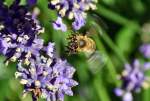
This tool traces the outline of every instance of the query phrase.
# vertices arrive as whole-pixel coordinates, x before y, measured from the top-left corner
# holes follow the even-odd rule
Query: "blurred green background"
[[[84,33],[88,31],[93,34],[92,37],[95,41],[97,46],[97,50],[102,60],[98,60],[102,63],[97,68],[94,63],[89,66],[87,62],[87,58],[84,54],[80,54],[72,55],[68,56],[65,52],[65,46],[68,44],[66,39],[72,32],[70,28],[68,32],[62,33],[64,32],[54,30],[50,22],[51,21],[56,19],[56,12],[52,11],[47,8],[47,0],[38,0],[38,4],[35,6],[40,9],[40,13],[39,18],[41,25],[45,27],[45,33],[41,34],[41,37],[45,39],[45,43],[50,41],[55,42],[57,52],[62,58],[66,58],[76,69],[76,73],[74,77],[79,83],[79,86],[73,88],[74,92],[74,96],[70,97],[66,96],[64,101],[121,101],[121,99],[115,96],[114,91],[113,93],[115,87],[119,86],[121,81],[117,81],[117,74],[121,73],[124,67],[124,63],[131,62],[136,58],[137,58],[144,62],[145,61],[150,61],[143,58],[139,51],[139,46],[143,43],[149,43],[150,41],[150,0],[99,0],[99,3],[97,5],[97,10],[88,12],[88,16],[86,26],[82,28],[79,32]],[[15,64],[10,64],[7,68],[3,63],[5,57],[0,57],[0,97],[0,101],[31,101],[31,96],[29,95],[25,98],[23,100],[21,96],[23,88],[15,78],[14,75],[16,69]],[[134,101],[150,101],[150,89],[147,89],[138,94],[134,94]],[[11,4],[12,0],[6,0],[7,4]],[[96,69],[97,72],[90,71],[92,67]],[[68,23],[68,28],[70,23],[66,19],[65,23]]]

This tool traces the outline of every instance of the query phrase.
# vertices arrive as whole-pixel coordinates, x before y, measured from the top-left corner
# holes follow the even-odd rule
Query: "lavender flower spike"
[[[144,73],[145,71],[150,69],[150,67],[147,66],[150,66],[150,65],[141,65],[139,61],[140,60],[135,60],[133,64],[133,66],[128,64],[125,65],[125,69],[122,74],[120,78],[122,81],[122,86],[120,88],[116,88],[115,90],[115,94],[118,96],[121,96],[122,97],[122,101],[133,101],[132,91],[133,92],[140,92],[140,90],[143,86],[143,88],[148,88],[150,86],[149,84],[150,80]]]
[[[31,64],[27,66],[22,65],[21,61],[20,63],[19,61],[17,71],[15,74],[17,78],[20,78],[20,82],[23,86],[24,84],[24,95],[25,95],[29,92],[33,93],[32,94],[33,101],[38,101],[36,100],[40,97],[46,99],[46,101],[64,101],[64,96],[65,94],[71,96],[73,95],[71,88],[77,85],[78,85],[78,83],[72,79],[75,69],[71,66],[68,64],[66,60],[62,60],[59,58],[55,58],[55,56],[53,57],[41,55],[40,57],[36,57],[36,59],[31,59]],[[49,44],[51,44],[50,42]],[[53,46],[52,44],[51,46]],[[52,50],[51,48],[50,50]]]
[[[49,5],[48,5],[50,9],[55,10],[57,11],[58,15],[58,17],[64,18],[65,17],[70,20],[74,20],[73,21],[72,25],[75,30],[79,30],[80,28],[84,26],[86,21],[85,21],[87,13],[86,15],[86,11],[90,10],[91,8],[92,10],[96,9],[96,6],[97,0],[51,0],[50,2],[49,0]],[[57,31],[59,29],[54,26],[54,27]]]
[[[144,56],[147,58],[150,58],[150,44],[145,44],[141,46],[140,49],[141,53],[145,55]]]
[[[27,5],[21,6],[23,5],[19,5],[20,1],[21,0],[14,0],[13,4],[10,6],[5,5],[4,2],[1,2],[0,5],[0,43],[1,54],[2,54],[7,57],[6,63],[8,63],[10,61],[22,60],[29,64],[29,58],[35,58],[37,54],[38,55],[39,55],[38,50],[43,47],[43,40],[38,38],[38,33],[40,33],[42,29],[40,25],[38,24],[37,20],[33,18],[31,13],[29,12],[28,11],[28,7]]]

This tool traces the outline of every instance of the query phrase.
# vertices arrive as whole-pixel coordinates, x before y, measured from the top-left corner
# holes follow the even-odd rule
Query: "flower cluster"
[[[86,11],[90,10],[91,8],[92,10],[96,9],[96,6],[97,0],[51,0],[49,3],[49,8],[57,11],[58,15],[58,16],[57,20],[53,22],[53,25],[55,29],[59,30],[66,31],[67,27],[66,26],[62,21],[63,16],[64,17],[66,17],[70,20],[74,20],[73,21],[72,25],[75,30],[79,30],[82,26],[84,26],[86,21],[85,20],[87,13],[86,15]]]
[[[75,69],[71,66],[68,64],[66,60],[62,60],[58,57],[56,56],[54,48],[54,43],[49,42],[48,45],[44,45],[44,40],[40,38],[39,33],[43,32],[43,28],[39,25],[38,19],[37,21],[36,16],[39,13],[37,12],[30,13],[28,7],[36,3],[36,0],[27,0],[27,5],[18,5],[20,4],[20,0],[14,0],[14,2],[9,6],[5,5],[4,1],[2,0],[0,2],[0,53],[6,57],[6,64],[10,61],[17,62],[17,70],[15,74],[16,78],[20,78],[20,83],[24,85],[24,94],[30,92],[32,93],[33,101],[37,101],[38,97],[42,97],[46,99],[48,101],[62,101],[64,100],[64,96],[65,94],[69,95],[73,95],[73,93],[71,89],[72,87],[78,85],[78,83],[72,79]]]
[[[148,88],[149,86],[150,78],[149,78],[144,74],[145,72],[146,71],[150,69],[150,63],[146,63],[143,65],[140,64],[139,60],[135,60],[133,64],[133,66],[132,66],[128,64],[125,65],[125,69],[122,74],[120,78],[123,82],[121,87],[120,88],[116,88],[115,90],[115,94],[118,96],[122,96],[122,100],[125,101],[133,101],[132,92],[139,92],[142,87],[144,88]]]
[[[50,56],[46,56],[42,55],[40,57],[36,57],[36,59],[30,59],[31,63],[29,66],[25,66],[20,62],[18,65],[18,72],[17,70],[16,75],[17,79],[19,76],[20,80],[20,83],[24,85],[24,94],[31,92],[34,101],[37,101],[38,96],[39,97],[47,99],[47,101],[63,101],[64,99],[64,94],[66,94],[72,96],[73,94],[72,90],[70,89],[74,86],[78,85],[78,83],[72,79],[72,77],[75,71],[75,69],[66,62],[68,61],[62,60],[54,56],[52,51],[48,51],[51,55]],[[49,50],[53,50],[53,47],[49,48],[47,49]],[[53,46],[52,43],[49,43],[50,46]]]
[[[145,44],[141,46],[140,49],[141,53],[145,55],[144,56],[147,58],[150,58],[150,44]]]
[[[28,62],[29,58],[34,57],[39,54],[38,51],[41,47],[42,49],[43,41],[43,40],[38,38],[38,34],[42,31],[42,29],[35,19],[33,18],[31,13],[29,12],[28,11],[28,7],[26,6],[19,6],[20,0],[15,0],[11,6],[9,7],[4,4],[5,3],[0,3],[0,49],[2,54],[7,57],[7,60],[15,61],[18,60],[22,60],[22,59],[27,62]],[[38,45],[38,49],[37,47]]]

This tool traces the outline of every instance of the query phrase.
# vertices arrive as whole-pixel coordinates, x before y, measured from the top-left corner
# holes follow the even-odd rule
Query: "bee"
[[[69,42],[68,41],[67,52],[70,54],[77,54],[81,52],[85,53],[86,57],[87,57],[87,61],[89,66],[89,69],[94,73],[98,71],[101,67],[103,67],[106,62],[107,59],[105,55],[96,50],[96,44],[94,40],[90,37],[89,36],[89,32],[86,33],[88,34],[78,34],[80,33],[73,34],[67,38]]]
[[[96,46],[94,40],[89,37],[85,35],[77,34],[73,34],[67,39],[69,39],[68,46],[67,46],[69,54],[75,54],[79,52],[84,52],[90,54],[94,53],[96,49]]]
[[[36,87],[35,88],[31,88],[27,90],[30,91],[33,95],[34,100],[37,101],[38,101],[38,99],[42,94],[41,89],[40,89]],[[26,97],[28,93],[26,92],[23,93],[23,98],[25,98]]]

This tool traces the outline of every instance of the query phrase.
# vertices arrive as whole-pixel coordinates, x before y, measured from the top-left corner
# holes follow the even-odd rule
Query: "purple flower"
[[[56,44],[52,43],[49,42],[47,47],[44,48],[48,56],[53,57],[54,51],[54,45]]]
[[[116,88],[115,90],[115,94],[118,96],[122,96],[122,101],[133,101],[133,97],[131,92],[126,92],[119,88]]]
[[[123,101],[133,101],[132,92],[139,92],[142,87],[147,88],[149,86],[148,81],[149,83],[149,78],[144,74],[146,70],[149,70],[150,68],[149,66],[150,66],[150,65],[145,65],[140,64],[139,60],[135,60],[133,64],[133,66],[129,64],[127,64],[125,65],[125,69],[122,74],[120,79],[122,80],[122,86],[120,88],[116,88],[115,90],[115,94],[118,96],[122,96]]]
[[[81,27],[85,25],[86,14],[86,10],[87,11],[91,9],[93,10],[97,8],[96,7],[97,0],[51,0],[49,3],[49,8],[57,11],[59,17],[63,18],[66,17],[70,20],[73,20],[73,24],[72,25],[75,30],[79,30]],[[54,26],[55,29],[58,30],[58,28]]]
[[[25,6],[19,6],[20,0],[15,0],[11,6],[10,7],[6,6],[2,1],[0,4],[0,39],[1,43],[0,45],[1,53],[7,58],[6,62],[9,62],[9,60],[14,61],[19,60],[23,60],[27,62],[29,62],[29,58],[34,58],[39,55],[39,51],[43,46],[43,40],[38,38],[38,33],[40,33],[42,29],[37,22],[37,20],[33,18],[31,13],[29,11],[28,13],[28,8],[25,4]]]
[[[60,17],[58,17],[56,21],[53,22],[53,25],[54,29],[58,30],[62,30],[64,33],[67,29],[66,25],[62,22],[62,18]]]
[[[150,69],[150,62],[148,62],[144,64],[145,69]]]
[[[66,60],[61,60],[60,58],[56,58],[46,57],[42,55],[40,57],[36,57],[36,59],[31,59],[31,64],[27,66],[22,65],[22,62],[20,62],[19,61],[18,66],[16,74],[15,72],[16,78],[20,78],[20,82],[23,86],[24,84],[24,95],[25,95],[30,92],[31,92],[33,99],[33,101],[38,101],[36,100],[40,97],[46,99],[46,101],[64,101],[64,96],[65,94],[71,96],[73,95],[73,93],[71,89],[74,86],[78,85],[78,83],[72,79],[75,69],[71,66],[68,64]]]
[[[27,4],[29,5],[33,5],[37,3],[37,0],[27,0]]]
[[[13,62],[17,61],[17,70],[15,74],[16,78],[20,78],[20,82],[24,87],[24,92],[23,90],[24,95],[29,92],[31,92],[33,100],[34,101],[38,101],[36,100],[40,97],[44,98],[48,101],[63,101],[64,99],[64,94],[72,96],[73,94],[71,88],[79,84],[76,81],[72,79],[75,70],[72,66],[68,64],[66,60],[60,60],[62,59],[56,57],[54,53],[54,43],[49,42],[47,46],[44,46],[44,42],[43,39],[39,38],[39,33],[43,30],[39,24],[38,20],[36,20],[37,12],[34,12],[34,14],[31,14],[28,9],[28,5],[19,5],[20,1],[21,0],[15,0],[11,6],[9,6],[5,5],[3,1],[0,1],[0,48],[1,54],[3,54],[7,59],[6,58],[6,63],[10,62],[8,61],[13,61]],[[32,3],[37,2],[34,0],[27,1],[32,4]],[[59,18],[57,24],[61,22]],[[61,23],[61,27],[64,27],[63,23]]]
[[[141,46],[140,49],[141,53],[145,55],[144,56],[147,58],[150,58],[150,44],[145,44]]]
[[[78,30],[83,26],[84,26],[86,22],[84,18],[85,17],[83,17],[79,14],[75,14],[75,20],[72,25],[74,29]]]
[[[8,45],[7,42],[2,39],[0,39],[0,53],[2,54],[6,54],[6,52],[8,48],[7,49]]]
[[[11,33],[19,34],[26,33],[31,36],[35,36],[35,33],[37,33],[39,29],[39,25],[37,25],[34,21],[34,19],[32,19],[32,15],[28,12],[28,6],[24,5],[26,6],[21,6],[19,5],[20,1],[19,3],[20,0],[15,0],[13,4],[9,7],[4,4],[0,5],[0,13],[1,11],[0,16],[1,16],[0,19],[0,24],[4,26],[4,27],[5,28],[1,29],[1,33],[4,34],[13,34]]]

